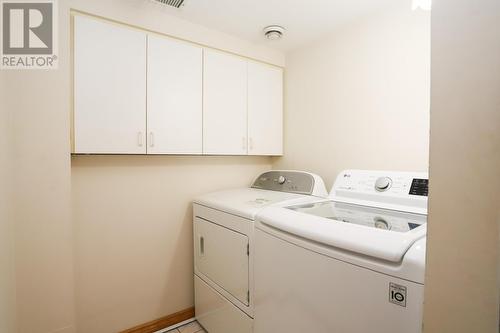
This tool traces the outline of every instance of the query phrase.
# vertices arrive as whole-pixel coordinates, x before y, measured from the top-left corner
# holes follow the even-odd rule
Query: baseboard
[[[186,309],[164,317],[154,320],[120,332],[121,333],[152,333],[171,326],[177,324],[194,317],[195,315],[195,311],[194,306],[190,308]]]

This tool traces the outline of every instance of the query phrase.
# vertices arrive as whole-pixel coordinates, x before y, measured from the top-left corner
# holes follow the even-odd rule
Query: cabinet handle
[[[246,137],[242,137],[242,149],[245,150],[247,149],[247,142]]]
[[[155,143],[154,142],[154,133],[152,132],[150,132],[150,147],[154,147]]]
[[[137,142],[139,147],[142,147],[143,145],[143,134],[142,132],[138,132],[137,138],[138,142]]]
[[[252,150],[253,150],[253,140],[251,137],[249,140],[249,149]]]
[[[204,238],[203,236],[199,236],[199,246],[200,256],[204,256],[205,252],[205,245]]]

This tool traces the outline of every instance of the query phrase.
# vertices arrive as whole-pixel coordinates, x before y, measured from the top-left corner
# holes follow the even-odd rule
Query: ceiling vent
[[[177,8],[179,8],[184,5],[185,0],[153,0],[160,3],[161,3],[165,5],[171,6]]]

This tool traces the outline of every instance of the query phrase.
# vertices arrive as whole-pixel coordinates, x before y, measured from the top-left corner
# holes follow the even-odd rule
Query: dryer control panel
[[[358,204],[382,208],[406,211],[424,214],[427,214],[428,177],[427,173],[411,172],[381,171],[355,170],[345,170],[339,174],[330,193],[330,198],[336,201],[354,204]]]
[[[323,197],[327,197],[327,192],[323,182],[319,176],[306,172],[298,171],[294,171],[273,170],[264,173],[257,177],[253,183],[252,188],[293,193],[319,196]]]

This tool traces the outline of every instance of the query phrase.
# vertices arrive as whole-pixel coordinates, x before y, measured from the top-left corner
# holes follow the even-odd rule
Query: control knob
[[[375,183],[375,189],[380,192],[386,191],[387,190],[391,187],[392,183],[392,182],[391,178],[387,177],[381,177],[377,179]]]
[[[279,176],[278,181],[277,179],[278,183],[278,184],[282,185],[286,182],[286,178],[283,176]]]
[[[388,230],[390,229],[389,224],[389,223],[382,218],[380,217],[375,217],[374,220],[374,224],[375,228],[379,229]]]

